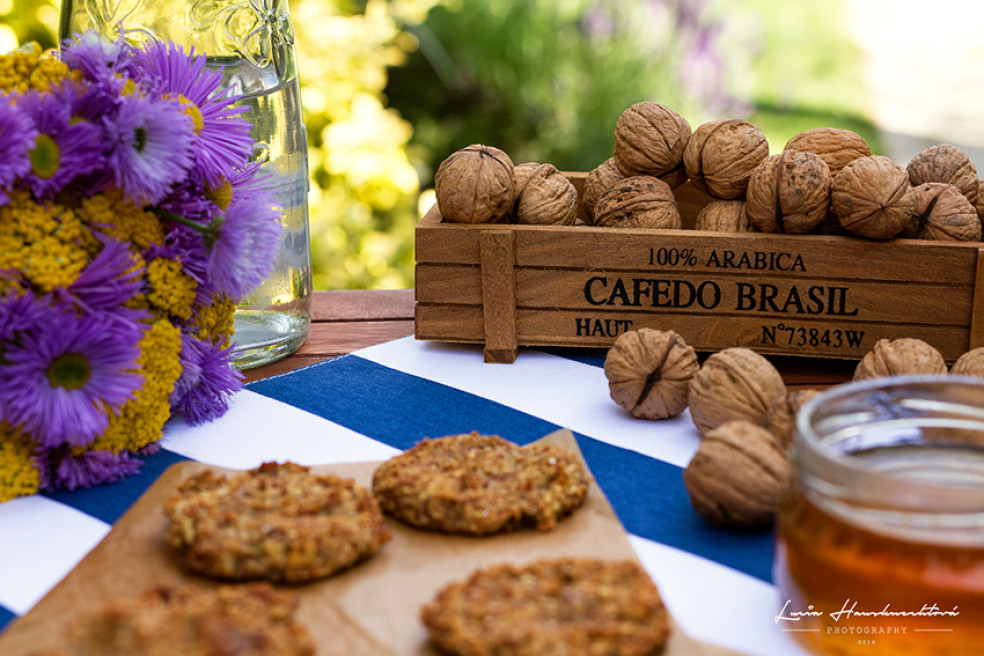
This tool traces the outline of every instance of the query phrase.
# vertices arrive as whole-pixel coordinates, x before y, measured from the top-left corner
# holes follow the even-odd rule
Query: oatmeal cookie
[[[291,463],[265,463],[258,468],[229,477],[207,471],[189,478],[164,506],[169,522],[167,542],[182,553],[184,565],[191,571],[210,577],[233,580],[266,579],[277,582],[300,583],[327,576],[344,569],[375,553],[390,537],[383,524],[382,513],[369,491],[352,480],[332,475],[315,475],[306,467]]]
[[[314,646],[307,629],[295,621],[297,602],[295,595],[275,590],[269,583],[252,583],[240,586],[221,586],[216,589],[199,588],[189,585],[159,586],[134,599],[113,600],[68,628],[63,647],[43,652],[42,656],[131,656],[137,654],[145,656],[214,656],[218,654],[234,654],[238,656],[314,656]]]
[[[575,453],[547,444],[535,443],[522,447],[493,435],[473,433],[423,440],[410,449],[384,463],[373,474],[373,492],[385,512],[413,526],[446,532],[482,535],[528,527],[551,531],[560,519],[581,505],[586,496],[590,479],[586,470]]]
[[[668,615],[655,585],[645,571],[633,561],[609,561],[587,558],[564,558],[555,560],[540,560],[524,566],[504,564],[477,571],[466,580],[445,586],[422,610],[421,617],[435,645],[456,656],[551,656],[565,654],[590,654],[594,656],[648,656],[661,653],[670,631]]]

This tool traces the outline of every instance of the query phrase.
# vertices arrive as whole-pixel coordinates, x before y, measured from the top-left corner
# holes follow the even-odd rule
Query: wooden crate
[[[744,345],[762,353],[859,360],[881,338],[917,337],[937,347],[950,363],[970,348],[984,345],[984,244],[897,239],[885,243],[843,236],[715,233],[688,229],[700,208],[711,200],[687,184],[676,191],[685,229],[664,231],[573,226],[444,223],[435,204],[416,227],[415,334],[418,339],[484,344],[486,362],[513,362],[519,345],[607,347],[624,331],[646,327],[675,330],[699,352]],[[585,173],[566,173],[581,194]]]

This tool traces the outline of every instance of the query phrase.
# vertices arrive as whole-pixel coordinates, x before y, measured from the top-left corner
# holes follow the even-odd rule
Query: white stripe
[[[416,375],[486,398],[607,443],[631,450],[683,467],[690,461],[699,443],[699,437],[687,412],[669,420],[651,421],[633,418],[610,399],[607,380],[601,368],[530,349],[522,349],[513,364],[490,364],[483,361],[482,348],[477,346],[417,341],[412,336],[357,351],[356,355],[391,368]]]
[[[384,460],[396,454],[399,450],[305,411],[245,389],[232,398],[229,410],[224,416],[212,422],[192,427],[177,417],[166,425],[161,443],[163,447],[197,461],[216,466],[240,469],[250,469],[268,461],[291,461],[304,465],[311,465]]]
[[[58,502],[42,496],[17,498],[0,504],[0,524],[3,528],[0,538],[0,604],[19,615],[26,613],[52,588],[64,578],[90,550],[96,546],[109,531],[110,526],[104,522]]]
[[[630,541],[645,567],[659,587],[667,608],[685,634],[695,639],[736,650],[749,656],[809,656],[774,621],[780,607],[777,589],[772,585],[699,556],[636,536],[630,536]]]

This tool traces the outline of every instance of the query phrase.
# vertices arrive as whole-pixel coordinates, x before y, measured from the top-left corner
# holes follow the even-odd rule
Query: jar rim
[[[836,418],[837,409],[856,407],[858,417],[843,416],[842,424],[847,427],[864,421],[862,409],[866,400],[882,404],[889,400],[889,406],[881,406],[880,410],[900,408],[898,419],[889,419],[901,425],[913,425],[934,415],[918,415],[919,401],[924,401],[921,406],[966,411],[967,424],[975,426],[984,437],[984,378],[947,374],[894,376],[850,382],[827,389],[807,401],[796,415],[792,452],[794,467],[805,486],[826,497],[849,503],[907,512],[919,511],[984,514],[984,479],[980,485],[955,484],[945,480],[922,480],[876,470],[867,460],[835,447],[818,434],[815,421],[824,408],[833,409],[830,416]],[[956,400],[933,402],[929,395],[941,395],[945,389]],[[901,400],[916,400],[915,408],[890,405]],[[963,444],[964,448],[984,451],[984,444]],[[979,404],[968,404],[968,396],[977,396]]]

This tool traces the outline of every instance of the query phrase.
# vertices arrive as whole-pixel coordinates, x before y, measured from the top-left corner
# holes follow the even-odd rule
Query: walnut
[[[979,194],[979,184],[976,168],[967,155],[961,148],[946,143],[927,148],[915,156],[906,167],[912,187],[928,182],[944,182],[952,184],[958,188],[972,204],[976,204]]]
[[[913,338],[899,338],[894,340],[879,339],[874,346],[857,365],[853,377],[855,381],[890,376],[916,374],[947,374],[947,367],[944,359],[938,350],[924,341]]]
[[[669,186],[659,179],[651,176],[631,176],[617,183],[606,191],[598,200],[595,207],[594,225],[605,227],[618,227],[664,229],[679,229],[682,224],[675,197]]]
[[[907,171],[884,156],[869,156],[855,159],[844,167],[833,180],[831,191],[833,209],[843,227],[855,234],[874,239],[888,239],[896,236],[909,224],[914,212],[912,192]]]
[[[594,209],[599,197],[612,186],[626,177],[616,166],[614,158],[610,158],[588,173],[586,177],[582,194],[582,201],[585,213],[591,223],[593,223]]]
[[[577,214],[578,195],[573,183],[567,178],[553,165],[529,162],[518,165],[514,168],[515,190],[514,210],[512,216],[514,222],[522,224],[553,225],[572,225],[575,221]]]
[[[747,121],[739,119],[719,119],[702,124],[695,130],[683,153],[684,166],[693,186],[703,193],[719,199],[734,199],[744,197],[751,171],[769,155],[769,144],[764,134],[755,126]]]
[[[861,135],[850,130],[830,127],[822,127],[807,130],[800,133],[791,138],[785,145],[784,150],[794,150],[813,153],[819,156],[828,166],[832,178],[847,164],[857,158],[871,155],[870,147]]]
[[[691,381],[688,393],[691,418],[702,435],[731,419],[744,419],[760,424],[770,406],[787,395],[783,379],[775,368],[765,357],[750,349],[742,347],[730,347],[709,356]]]
[[[608,380],[611,398],[634,417],[648,419],[664,419],[680,414],[687,406],[687,396],[690,380],[699,368],[696,352],[675,332],[644,328],[623,333],[615,340],[606,357],[603,369]]]
[[[983,223],[984,221],[984,180],[980,180],[978,183],[978,199],[975,204],[975,208],[979,217]]]
[[[759,425],[745,420],[731,420],[706,433],[694,456],[684,471],[683,479],[691,504],[695,510],[711,524],[731,528],[761,528],[771,524],[780,505],[790,488],[793,480],[793,469],[784,451],[779,447],[771,433]]]
[[[764,232],[797,234],[810,232],[825,220],[830,202],[831,177],[827,164],[816,154],[791,150],[787,150],[768,157],[751,172],[747,192],[747,208],[749,220],[757,229]]]
[[[811,389],[797,390],[789,393],[784,397],[770,406],[763,420],[763,427],[772,433],[781,448],[787,449],[792,443],[795,426],[796,416],[802,406],[808,401],[820,393],[820,390]]]
[[[682,167],[683,152],[691,136],[691,128],[687,120],[668,107],[652,101],[644,101],[633,104],[620,115],[616,123],[614,150],[614,160],[620,171],[626,176],[643,175],[662,176]]]
[[[701,209],[695,220],[695,230],[735,233],[753,231],[749,220],[745,201],[737,200],[715,200],[710,202]]]
[[[914,238],[951,241],[980,241],[982,237],[981,221],[974,206],[954,185],[947,183],[932,182],[913,187],[914,215],[909,225],[899,236]]]
[[[950,373],[955,375],[974,376],[984,377],[984,347],[977,347],[966,352],[959,357],[954,363],[950,369]]]
[[[470,223],[491,223],[500,221],[512,211],[514,199],[514,164],[506,153],[494,147],[475,144],[454,152],[442,162],[435,175],[435,189],[437,204],[442,216],[448,221]]]

